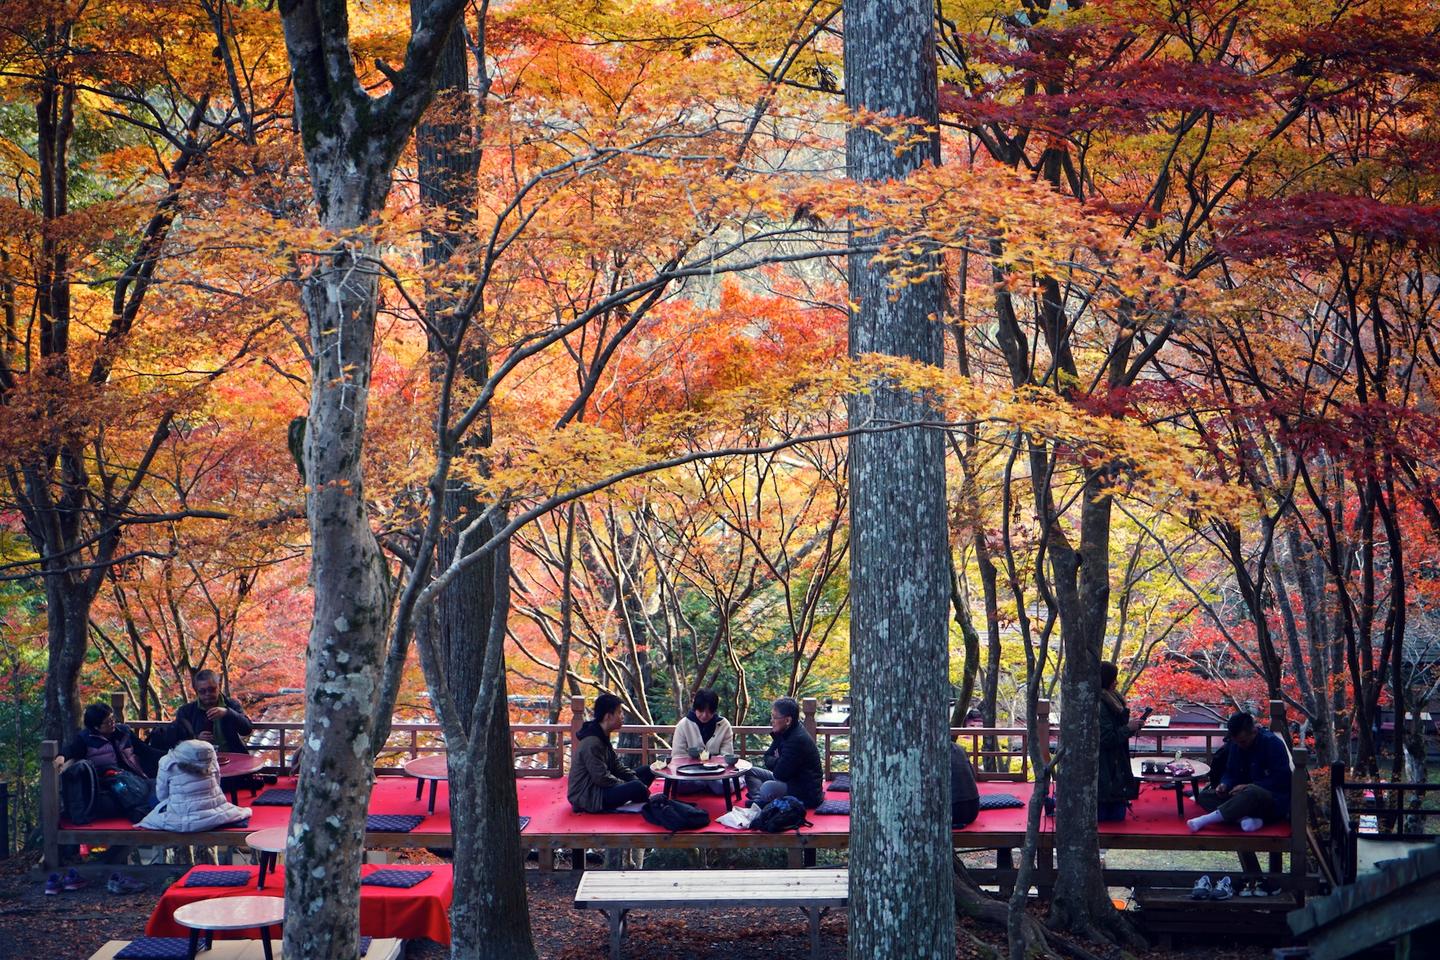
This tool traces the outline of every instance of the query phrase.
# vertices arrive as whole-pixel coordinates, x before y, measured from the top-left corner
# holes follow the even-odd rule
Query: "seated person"
[[[1287,818],[1289,813],[1291,770],[1287,750],[1278,736],[1257,726],[1249,713],[1241,712],[1227,720],[1228,739],[1224,771],[1217,786],[1204,788],[1197,799],[1207,813],[1187,821],[1191,830],[1198,831],[1212,824],[1222,822],[1237,824],[1247,832],[1260,829],[1265,823]]]
[[[628,803],[648,800],[649,792],[647,786],[637,778],[635,772],[622,765],[610,741],[611,735],[620,730],[624,722],[624,709],[618,696],[603,692],[595,700],[592,719],[581,726],[576,736],[575,754],[568,778],[567,798],[575,812],[602,813]]]
[[[150,775],[158,765],[160,753],[134,737],[128,726],[117,723],[113,709],[107,704],[97,702],[87,707],[83,716],[84,728],[68,741],[56,760],[62,769],[80,760],[88,761],[93,767],[101,787],[121,810],[133,819],[137,819],[154,805],[154,785]]]
[[[1124,820],[1130,802],[1138,797],[1140,788],[1131,768],[1130,740],[1141,728],[1144,719],[1131,716],[1131,712],[1118,690],[1118,669],[1114,663],[1103,660],[1100,664],[1101,691],[1097,704],[1099,723],[1099,743],[1097,797],[1097,820],[1101,822]]]
[[[185,740],[178,745],[160,761],[156,792],[158,803],[138,824],[142,828],[183,832],[198,832],[241,823],[251,817],[251,809],[229,803],[220,785],[219,769],[215,749],[209,742],[198,740]]]
[[[771,713],[772,741],[763,758],[763,766],[754,768],[746,775],[752,803],[762,807],[782,796],[791,795],[801,800],[807,808],[813,809],[823,802],[823,770],[817,746],[807,730],[801,725],[799,705],[794,698],[780,698],[773,703]]]
[[[957,742],[952,742],[950,754],[951,816],[952,828],[964,827],[978,818],[980,794],[974,771],[970,763],[966,750]]]
[[[167,731],[170,746],[186,740],[196,739],[211,743],[217,752],[248,753],[249,749],[246,740],[253,731],[253,725],[236,699],[221,694],[219,677],[214,670],[202,669],[193,675],[192,684],[196,699],[181,706]]]
[[[712,690],[701,689],[696,691],[692,703],[692,709],[676,724],[672,745],[672,763],[682,763],[691,759],[690,750],[706,750],[712,758],[734,753],[733,732],[730,722],[718,713],[718,696]]]
[[[733,733],[730,722],[718,713],[718,697],[711,689],[696,690],[692,703],[692,709],[677,723],[672,740],[671,765],[677,766],[692,761],[692,750],[695,756],[723,757],[734,752]],[[691,783],[682,781],[675,784],[676,793],[695,793],[708,791],[717,794],[724,793],[725,785],[719,782]]]
[[[136,738],[128,726],[117,722],[113,710],[108,704],[97,702],[87,707],[83,715],[84,727],[67,742],[59,754],[66,764],[79,760],[89,760],[99,774],[110,769],[124,769],[147,779],[153,776],[162,754]]]

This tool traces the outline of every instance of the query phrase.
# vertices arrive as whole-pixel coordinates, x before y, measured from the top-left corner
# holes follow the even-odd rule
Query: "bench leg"
[[[609,924],[610,954],[610,960],[621,960],[622,952],[622,942],[627,923],[628,909],[617,909],[612,910],[603,910]]]
[[[554,849],[548,845],[538,849],[538,861],[540,870],[546,872],[553,872],[554,868]]]
[[[584,871],[586,867],[585,858],[585,849],[571,849],[571,867],[572,871]]]
[[[820,960],[820,912],[818,907],[803,908],[807,916],[809,929],[810,956],[812,960]]]

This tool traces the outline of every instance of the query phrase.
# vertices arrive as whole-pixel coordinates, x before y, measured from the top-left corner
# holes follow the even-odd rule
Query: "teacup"
[[[730,767],[733,767],[739,759],[737,754],[727,754],[723,756],[725,761]]]
[[[700,748],[691,748],[687,751],[689,756],[693,760],[698,760],[700,756],[701,752]]]

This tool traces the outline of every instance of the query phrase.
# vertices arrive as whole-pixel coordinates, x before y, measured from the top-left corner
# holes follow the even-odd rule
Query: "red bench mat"
[[[360,934],[371,937],[408,939],[427,938],[443,944],[450,942],[448,911],[453,895],[452,867],[448,864],[425,864],[424,869],[433,871],[432,875],[413,887],[397,888],[364,885],[360,887]],[[189,931],[172,920],[175,909],[187,903],[221,897],[262,895],[284,897],[284,867],[277,868],[273,876],[267,872],[266,889],[256,890],[257,867],[242,868],[211,866],[197,866],[165,891],[148,920],[145,931],[147,936],[186,937]],[[196,872],[248,869],[252,881],[243,887],[186,887],[183,882]],[[215,933],[218,939],[252,939],[259,935],[254,930]],[[366,863],[361,869],[362,876],[388,867]]]

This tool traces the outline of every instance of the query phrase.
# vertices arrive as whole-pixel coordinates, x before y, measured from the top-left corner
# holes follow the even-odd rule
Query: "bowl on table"
[[[739,758],[737,754],[730,753],[732,754],[725,754],[724,759],[727,765],[731,767],[734,767]]]

